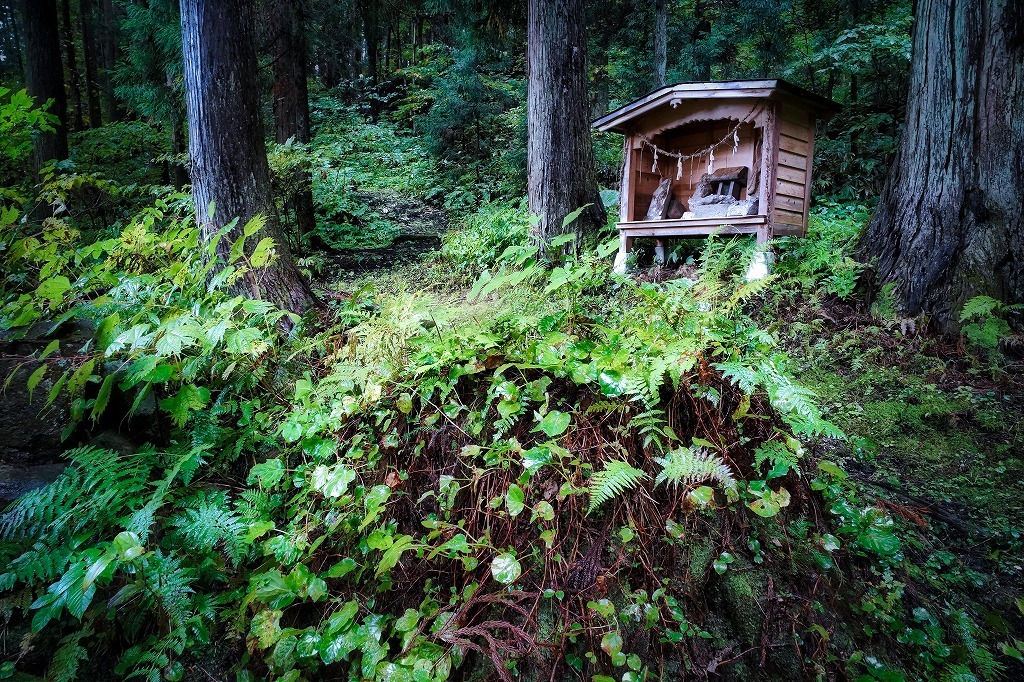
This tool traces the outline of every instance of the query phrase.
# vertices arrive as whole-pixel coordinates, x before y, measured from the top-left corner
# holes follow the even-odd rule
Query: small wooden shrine
[[[636,237],[654,237],[662,248],[666,238],[708,235],[712,233],[756,235],[760,243],[774,236],[806,234],[816,120],[830,117],[840,105],[779,79],[723,82],[685,83],[667,86],[598,119],[592,124],[597,130],[618,132],[625,136],[619,223],[621,243],[616,265],[621,269]]]

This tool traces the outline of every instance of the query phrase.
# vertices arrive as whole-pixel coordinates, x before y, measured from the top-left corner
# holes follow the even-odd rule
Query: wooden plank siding
[[[806,233],[809,203],[810,175],[814,135],[813,120],[807,110],[783,102],[778,108],[779,152],[777,178],[774,185],[776,195],[772,213],[772,223],[778,226],[773,231],[779,235],[801,235]]]

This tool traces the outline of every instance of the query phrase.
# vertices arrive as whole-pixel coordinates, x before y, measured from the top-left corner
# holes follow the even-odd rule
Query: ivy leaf
[[[622,651],[623,641],[620,631],[616,630],[605,634],[602,638],[600,646],[603,651],[610,656],[614,656]]]
[[[386,572],[391,570],[398,562],[404,552],[414,548],[414,539],[412,536],[403,534],[396,537],[392,545],[385,551],[377,565],[374,575],[379,576]]]
[[[284,464],[280,458],[274,458],[252,467],[247,478],[247,485],[251,485],[258,482],[261,487],[266,488],[272,487],[282,480],[285,472]]]
[[[571,421],[571,415],[557,410],[550,410],[532,431],[543,431],[549,438],[553,438],[565,432]]]
[[[525,496],[524,492],[518,485],[513,483],[509,488],[505,497],[505,502],[510,516],[515,517],[522,513],[525,507],[524,502]]]
[[[494,578],[501,584],[508,585],[516,581],[520,576],[522,572],[521,565],[513,554],[509,553],[505,553],[495,557],[492,561],[490,569]]]
[[[337,498],[346,492],[350,483],[355,480],[356,475],[354,471],[341,465],[330,468],[321,465],[316,467],[313,473],[312,483],[313,487],[323,493],[326,498]]]
[[[601,370],[598,376],[598,381],[600,388],[602,394],[608,396],[618,396],[625,392],[625,382],[623,376],[619,371],[611,369]]]
[[[874,526],[869,528],[857,537],[857,544],[866,549],[880,556],[892,556],[899,552],[901,545],[900,541],[891,530]]]

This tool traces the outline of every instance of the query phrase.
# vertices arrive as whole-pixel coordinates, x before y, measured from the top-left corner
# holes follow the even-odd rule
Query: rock
[[[7,503],[34,489],[47,485],[57,479],[66,468],[64,464],[55,463],[26,466],[0,464],[0,502]]]
[[[88,320],[72,320],[55,328],[50,324],[38,324],[18,338],[9,333],[7,338],[0,338],[0,382],[10,379],[5,390],[0,395],[0,464],[25,466],[60,462],[65,446],[61,438],[62,432],[69,422],[69,410],[70,402],[64,394],[58,395],[53,404],[43,409],[54,382],[71,366],[71,361],[61,359],[61,353],[76,354],[93,338],[93,325]],[[27,385],[28,378],[42,365],[38,360],[26,359],[41,352],[55,338],[60,339],[60,347],[47,362],[49,368],[41,381],[30,394]]]

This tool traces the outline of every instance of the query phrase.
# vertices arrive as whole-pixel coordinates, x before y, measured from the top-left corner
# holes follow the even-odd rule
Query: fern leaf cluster
[[[691,485],[708,481],[712,481],[728,492],[736,491],[737,483],[729,466],[722,458],[710,452],[705,448],[692,449],[684,447],[672,450],[663,457],[654,459],[663,467],[655,479],[655,485],[663,483],[670,485]]]
[[[87,528],[96,528],[101,520],[120,513],[142,494],[148,480],[151,468],[146,457],[139,455],[125,455],[109,450],[87,446],[70,450],[66,456],[73,462],[55,482],[22,496],[0,517],[0,540],[31,540],[45,537],[49,541],[68,538]]]
[[[607,462],[602,470],[594,473],[590,480],[589,491],[590,502],[586,513],[591,513],[603,503],[624,492],[635,488],[644,480],[649,478],[648,474],[621,460],[612,460]]]

